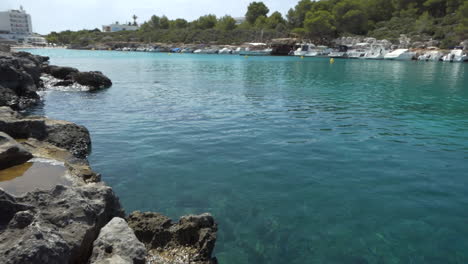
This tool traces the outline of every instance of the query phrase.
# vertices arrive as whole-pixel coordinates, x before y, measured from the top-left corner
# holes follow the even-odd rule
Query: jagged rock
[[[93,71],[89,72],[78,72],[71,74],[71,79],[79,84],[84,85],[90,87],[90,91],[95,90],[103,88],[109,88],[112,84],[111,80],[100,72],[98,71]]]
[[[64,81],[60,81],[52,85],[55,86],[69,86],[74,84],[75,83],[71,80],[62,80]]]
[[[411,39],[406,36],[407,35],[401,34],[399,39],[399,43],[398,48],[404,49],[409,48],[411,43]]]
[[[118,199],[109,187],[99,184],[82,186],[68,187],[59,185],[49,191],[36,191],[21,197],[13,197],[0,190],[0,224],[9,223],[7,227],[0,231],[0,254],[2,262],[7,264],[20,263],[48,263],[52,264],[71,263],[86,263],[91,253],[93,242],[98,235],[100,229],[113,217],[123,215]]]
[[[70,74],[79,72],[78,69],[71,67],[63,67],[52,65],[51,65],[44,68],[43,67],[43,72],[51,75],[56,78],[64,80],[70,78]]]
[[[216,263],[216,259],[211,256],[215,245],[217,226],[211,214],[193,215],[181,217],[178,223],[172,223],[170,219],[158,213],[143,213],[136,211],[127,217],[129,225],[134,231],[139,240],[144,243],[149,251],[149,255],[147,258],[147,263],[175,264],[184,263]]]
[[[36,103],[40,100],[39,96],[36,92],[41,85],[40,74],[41,61],[45,60],[45,58],[40,56],[28,56],[23,53],[19,53],[19,56],[14,56],[8,53],[6,54],[0,55],[0,93],[3,94],[8,95],[8,99],[0,100],[0,106],[7,105],[17,109],[23,109]]]
[[[10,52],[10,45],[4,44],[0,44],[0,52],[8,52],[6,53]]]
[[[93,242],[93,251],[90,259],[90,263],[94,264],[115,263],[117,260],[119,263],[136,264],[145,264],[146,250],[144,244],[138,240],[133,231],[124,219],[115,216],[107,225],[102,228],[97,239]]]
[[[33,155],[12,138],[8,135],[0,131],[0,170],[13,166],[21,164],[31,159]]]
[[[82,158],[86,157],[91,152],[91,141],[88,130],[84,127],[70,122],[49,119],[44,117],[24,117],[13,111],[8,107],[0,107],[0,130],[15,138],[33,138],[50,143],[55,146],[65,149],[71,152],[75,157]]]

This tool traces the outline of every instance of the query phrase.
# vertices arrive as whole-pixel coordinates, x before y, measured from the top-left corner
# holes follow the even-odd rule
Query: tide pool
[[[102,179],[114,189],[128,213],[134,210],[160,212],[176,219],[184,214],[212,213],[219,225],[216,255],[221,264],[348,263],[468,263],[468,64],[420,62],[337,60],[332,65],[326,58],[264,57],[248,57],[221,55],[204,55],[38,49],[30,52],[51,57],[52,64],[102,71],[115,83],[110,89],[94,92],[46,91],[42,105],[32,109],[32,113],[72,121],[87,127],[92,135],[93,152],[89,159],[94,170],[103,174]]]

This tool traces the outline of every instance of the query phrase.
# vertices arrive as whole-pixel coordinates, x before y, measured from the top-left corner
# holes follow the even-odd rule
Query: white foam
[[[44,84],[44,86],[47,90],[66,91],[74,91],[78,92],[85,91],[89,91],[90,89],[88,86],[82,85],[75,83],[69,86],[55,86],[56,83],[63,81],[52,76],[47,74],[44,74],[40,77]]]

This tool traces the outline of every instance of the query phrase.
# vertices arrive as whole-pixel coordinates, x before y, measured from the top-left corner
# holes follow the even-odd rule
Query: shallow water
[[[2,170],[0,170],[0,188],[13,195],[19,196],[31,191],[38,189],[41,190],[49,190],[53,188],[57,185],[70,185],[71,183],[65,176],[66,170],[63,165],[49,162],[46,160],[34,160],[34,159],[29,162]]]
[[[468,263],[468,64],[418,62],[337,60],[331,66],[327,59],[276,57],[249,58],[215,55],[177,55],[99,51],[33,50],[34,53],[51,56],[52,63],[77,67],[82,70],[101,70],[114,81],[113,88],[93,93],[49,91],[45,95],[45,104],[34,109],[35,113],[76,122],[89,128],[93,141],[92,165],[114,189],[128,212],[135,210],[150,210],[162,212],[174,218],[190,213],[211,212],[220,224],[216,254],[221,263]]]

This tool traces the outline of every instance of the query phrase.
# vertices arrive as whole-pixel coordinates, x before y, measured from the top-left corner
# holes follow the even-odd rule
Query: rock
[[[49,191],[36,191],[20,197],[13,197],[0,190],[0,213],[1,224],[9,223],[7,227],[0,231],[0,254],[3,263],[86,263],[91,253],[93,242],[97,237],[101,228],[114,217],[123,215],[118,199],[109,187],[99,184],[81,186],[67,187],[60,185]]]
[[[398,48],[405,49],[409,48],[411,43],[411,38],[408,38],[406,35],[402,34],[401,34],[399,39],[399,43]]]
[[[54,84],[53,86],[69,86],[74,84],[75,83],[71,80],[63,80],[65,81],[60,81]]]
[[[90,259],[90,263],[115,263],[118,259],[118,263],[137,264],[145,264],[146,250],[144,244],[139,241],[124,219],[115,216],[107,225],[102,228],[97,239],[93,242],[93,251]]]
[[[170,219],[158,213],[142,213],[137,211],[128,216],[127,220],[129,225],[134,231],[138,239],[144,243],[149,251],[149,255],[147,258],[147,263],[177,264],[180,263],[216,263],[216,259],[211,256],[215,245],[216,239],[217,226],[211,214],[193,215],[181,217],[178,223],[172,223]]]
[[[56,78],[64,80],[70,78],[71,73],[75,73],[79,72],[78,69],[70,67],[63,67],[51,65],[44,68],[43,67],[43,72],[51,75]]]
[[[40,85],[40,66],[35,62],[39,59],[30,59],[26,57],[15,57],[10,54],[6,56],[0,54],[0,94],[8,94],[8,99],[0,100],[0,106],[7,105],[17,109],[23,109],[40,101],[39,95],[36,92]]]
[[[0,107],[0,131],[4,132],[9,135],[15,138],[33,138],[50,143],[55,146],[68,150],[76,157],[80,158],[84,158],[91,152],[91,139],[88,131],[84,126],[80,126],[70,122],[50,119],[43,117],[24,117],[7,107]]]
[[[9,168],[9,167],[21,164],[27,161],[34,156],[29,152],[12,138],[8,135],[0,131],[0,170],[3,169]]]
[[[8,52],[6,53],[10,52],[10,45],[6,44],[0,44],[0,52]]]
[[[84,85],[90,87],[90,91],[91,91],[103,88],[109,88],[112,84],[111,80],[100,72],[98,71],[93,71],[91,72],[81,72],[73,73],[71,76],[72,80],[78,83],[79,84]]]

